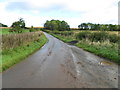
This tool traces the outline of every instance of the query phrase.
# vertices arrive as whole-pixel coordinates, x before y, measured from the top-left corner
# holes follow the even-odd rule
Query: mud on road
[[[6,71],[2,74],[2,83],[3,88],[118,88],[118,65],[115,64],[107,61],[102,58],[101,58],[83,50],[74,46],[68,45],[61,41],[46,33],[45,34],[48,39],[48,42],[39,50],[35,53],[24,60],[18,64],[15,65],[11,68]]]

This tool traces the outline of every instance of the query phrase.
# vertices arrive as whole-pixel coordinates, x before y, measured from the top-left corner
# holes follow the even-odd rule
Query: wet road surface
[[[9,69],[2,73],[2,83],[3,88],[118,88],[118,65],[115,64],[111,62],[109,62],[101,58],[83,50],[74,46],[71,46],[66,44],[50,35],[45,33],[46,37],[48,38],[48,42],[39,50],[38,51],[19,63],[15,65]]]

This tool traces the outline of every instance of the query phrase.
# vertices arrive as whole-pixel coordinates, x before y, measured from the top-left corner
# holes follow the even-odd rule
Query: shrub
[[[30,29],[28,30],[31,32],[33,32],[37,30],[33,28],[33,26],[32,25]]]
[[[90,34],[89,39],[92,41],[104,41],[108,39],[108,33],[104,32],[95,32]]]
[[[111,34],[113,35],[109,35],[109,38],[110,42],[117,43],[118,41],[119,39],[120,41],[120,36],[115,35],[117,34]]]
[[[100,41],[100,42],[108,40],[113,43],[118,43],[118,40],[120,40],[120,36],[118,36],[115,34],[108,34],[110,33],[103,31],[99,31],[101,32],[81,32],[76,35],[76,38],[80,40],[84,39],[88,39],[93,42],[93,41],[97,42]]]
[[[76,38],[81,40],[84,39],[89,38],[89,37],[91,33],[92,32],[81,32],[77,34]]]

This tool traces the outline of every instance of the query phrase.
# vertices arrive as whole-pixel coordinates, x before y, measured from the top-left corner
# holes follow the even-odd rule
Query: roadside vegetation
[[[69,44],[71,44],[84,49],[85,50],[93,53],[97,55],[107,59],[109,60],[117,63],[120,64],[120,55],[118,55],[119,53],[119,44],[117,43],[120,43],[120,36],[118,36],[118,32],[102,31],[96,31],[98,32],[94,31],[56,31],[44,30],[47,32],[59,39]]]
[[[45,27],[44,30],[46,32],[67,43],[70,44],[74,45],[78,47],[83,48],[83,49],[93,53],[97,55],[107,59],[109,60],[117,63],[120,64],[120,51],[119,53],[120,36],[118,35],[118,31],[120,31],[120,25],[105,24],[101,24],[85,23],[80,23],[82,24],[78,25],[78,29],[74,30],[75,29],[70,30],[66,29],[60,30],[56,28],[57,29],[50,29]],[[56,24],[52,22],[49,22],[49,27],[55,28],[53,27],[59,27],[59,24]],[[65,24],[62,26],[66,26]],[[43,26],[46,26],[46,22],[45,25]]]
[[[23,59],[37,50],[45,44],[47,40],[45,36],[42,32],[38,31],[39,32],[32,32],[32,33],[30,32],[19,34],[3,35],[2,36],[2,71],[6,70],[7,69],[11,66],[19,62]]]
[[[23,19],[18,20],[20,21],[13,22],[12,26],[10,27],[12,28],[4,28],[0,29],[0,37],[3,37],[0,40],[2,40],[0,44],[2,45],[0,53],[2,57],[2,59],[0,59],[0,61],[2,64],[0,67],[0,72],[4,71],[9,68],[15,64],[16,64],[34,52],[39,49],[46,43],[47,39],[43,33],[44,32],[39,31],[38,29],[34,29],[32,25],[31,28],[27,28],[25,27],[25,23]]]
[[[44,28],[41,29],[42,30],[48,33],[65,42],[69,44],[74,45],[90,52],[114,62],[120,64],[120,51],[119,53],[120,46],[119,48],[120,40],[120,36],[118,35],[118,31],[120,31],[120,25],[104,24],[99,24],[85,23],[81,23],[76,30],[72,29],[70,29],[70,25],[68,25],[68,23],[64,21],[56,20],[53,19],[49,21],[47,20],[44,25]],[[25,26],[25,22],[22,17],[17,21],[13,22],[10,28],[8,28],[8,26],[1,23],[0,24],[0,37],[1,43],[0,43],[2,47],[1,48],[0,53],[2,57],[1,61],[0,61],[2,64],[0,67],[0,72],[1,72],[7,69],[15,64],[19,62],[37,50],[41,47],[46,43],[47,39],[43,33],[40,30],[40,28],[34,28],[32,25],[30,28],[26,28]],[[1,28],[4,27],[6,28]]]

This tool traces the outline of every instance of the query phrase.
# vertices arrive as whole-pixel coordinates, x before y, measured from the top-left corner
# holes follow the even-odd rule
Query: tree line
[[[7,25],[0,23],[0,27],[9,27]]]
[[[106,24],[100,24],[86,23],[80,23],[82,24],[78,25],[78,28],[81,30],[97,30],[110,31],[120,31],[120,25]]]
[[[120,25],[106,24],[100,24],[86,23],[80,23],[82,24],[78,25],[78,30],[94,30],[109,31],[120,31]],[[64,21],[56,20],[53,19],[49,21],[48,19],[44,24],[44,28],[42,29],[54,30],[61,31],[70,30],[70,26],[67,22],[63,20]],[[13,22],[11,26],[12,28],[11,27],[10,32],[16,32],[20,33],[24,30],[22,29],[27,29],[25,26],[25,20],[24,22],[23,18],[21,18],[17,21]],[[1,23],[0,22],[0,27],[7,27],[7,25],[5,25]],[[33,27],[33,25],[32,27],[31,25],[30,32],[35,31]]]

